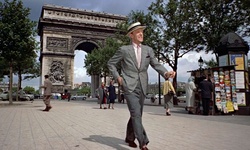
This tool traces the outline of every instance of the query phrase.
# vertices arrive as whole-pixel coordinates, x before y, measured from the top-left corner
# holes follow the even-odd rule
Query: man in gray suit
[[[44,93],[43,100],[46,106],[46,108],[42,111],[48,111],[52,108],[50,104],[50,100],[52,93],[52,83],[49,79],[49,76],[47,75],[43,76],[45,77],[44,85],[41,86],[41,88],[44,88]]]
[[[130,118],[127,125],[127,131],[125,140],[129,145],[131,147],[137,147],[134,141],[136,137],[142,150],[148,150],[147,145],[149,141],[143,126],[142,123],[142,116],[143,108],[145,97],[147,91],[148,79],[148,75],[147,70],[150,64],[159,74],[164,77],[168,77],[172,78],[176,75],[174,71],[170,71],[168,72],[166,68],[157,61],[154,55],[154,51],[150,47],[141,44],[143,41],[143,30],[147,27],[142,26],[140,22],[136,22],[128,27],[128,31],[127,36],[131,37],[131,45],[128,45],[120,47],[112,58],[108,62],[108,67],[114,78],[122,87],[124,91],[124,95],[127,102],[128,108],[130,112]],[[121,75],[118,73],[116,65],[121,64]]]

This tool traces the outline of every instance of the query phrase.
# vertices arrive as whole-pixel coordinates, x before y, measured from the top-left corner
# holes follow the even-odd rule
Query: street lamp
[[[200,68],[200,77],[201,75],[201,70],[204,63],[202,58],[201,55],[198,61],[198,64]]]

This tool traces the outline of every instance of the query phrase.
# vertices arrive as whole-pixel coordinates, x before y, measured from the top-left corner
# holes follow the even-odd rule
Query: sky
[[[80,9],[92,10],[98,12],[104,12],[113,14],[124,15],[128,15],[132,10],[134,11],[138,10],[146,12],[148,7],[155,0],[124,0],[126,1],[120,0],[81,0],[83,1],[75,0],[22,0],[25,7],[29,7],[31,9],[30,20],[38,21],[41,14],[42,6],[45,4],[50,4],[60,6],[73,8]],[[209,54],[192,52],[187,54],[178,60],[177,81],[186,82],[190,74],[186,71],[194,70],[199,68],[198,64],[198,60],[202,55],[203,60],[209,61],[211,58],[215,58],[213,54]],[[75,51],[74,70],[74,83],[89,82],[91,81],[90,76],[86,75],[86,71],[84,67],[84,60],[86,53],[83,51],[79,51]],[[40,79],[36,78],[28,81],[24,80],[22,83],[22,87],[28,86],[32,86],[37,90],[40,85]],[[148,69],[149,77],[149,83],[154,83],[158,82],[158,73],[151,68]],[[169,66],[165,64],[164,66],[169,70],[173,70]],[[14,77],[14,82],[17,82],[17,77]],[[164,81],[162,77],[160,82]],[[39,36],[35,39],[39,40]],[[5,0],[0,0],[2,3]],[[8,82],[8,79],[3,80]]]

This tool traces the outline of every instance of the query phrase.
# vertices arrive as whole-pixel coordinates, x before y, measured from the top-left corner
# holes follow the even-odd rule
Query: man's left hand
[[[166,73],[165,76],[167,78],[174,78],[176,73],[174,72],[176,71],[170,71]]]

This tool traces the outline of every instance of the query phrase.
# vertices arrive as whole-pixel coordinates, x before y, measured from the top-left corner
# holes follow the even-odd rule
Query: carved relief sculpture
[[[61,61],[53,61],[51,64],[50,70],[48,74],[49,74],[50,79],[52,83],[57,84],[63,84],[64,86],[64,81],[65,77],[64,73],[63,64]]]
[[[66,48],[67,48],[67,46],[68,40],[64,38],[57,38],[51,37],[47,37],[47,46],[48,48],[51,47]]]

